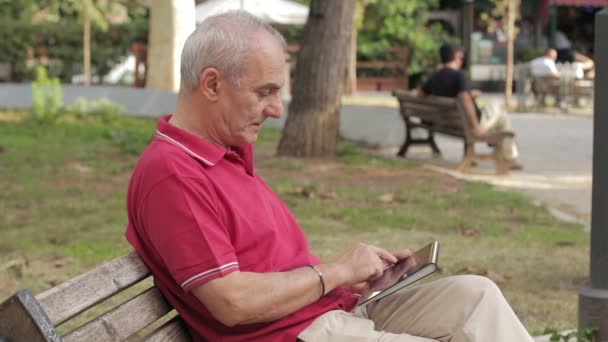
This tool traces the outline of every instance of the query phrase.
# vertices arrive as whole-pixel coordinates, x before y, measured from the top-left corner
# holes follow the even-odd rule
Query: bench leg
[[[434,131],[430,130],[429,129],[429,134],[428,138],[430,146],[432,150],[434,156],[438,157],[441,156],[441,152],[438,147],[435,141],[434,136]]]
[[[406,138],[406,139],[400,148],[397,154],[398,157],[406,158],[405,157],[410,144],[409,139]]]
[[[507,161],[504,157],[503,152],[503,141],[500,142],[494,146],[493,157],[495,164],[496,170],[496,174],[499,175],[504,175],[508,174],[509,168]]]
[[[397,155],[399,157],[405,158],[408,149],[412,142],[411,131],[411,127],[407,120],[405,122],[405,139],[398,152]]]
[[[28,290],[22,290],[0,304],[0,341],[56,342],[61,342],[61,337],[36,299]]]
[[[465,143],[465,154],[464,159],[459,165],[457,168],[458,171],[463,173],[467,173],[468,172],[471,165],[474,161],[475,156],[474,151],[474,144],[472,143]]]

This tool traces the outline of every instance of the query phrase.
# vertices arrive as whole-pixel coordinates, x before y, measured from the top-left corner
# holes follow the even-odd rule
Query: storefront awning
[[[549,0],[550,4],[554,6],[581,6],[602,7],[608,7],[608,0]]]

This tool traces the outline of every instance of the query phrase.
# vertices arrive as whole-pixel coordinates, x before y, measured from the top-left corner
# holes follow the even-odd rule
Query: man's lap
[[[482,287],[496,287],[493,283],[485,278],[474,276],[453,276],[396,293],[366,307],[358,307],[351,313],[340,311],[332,311],[321,316],[307,329],[299,336],[305,341],[382,341],[429,342],[448,337],[458,328],[462,325],[475,301],[474,298]]]

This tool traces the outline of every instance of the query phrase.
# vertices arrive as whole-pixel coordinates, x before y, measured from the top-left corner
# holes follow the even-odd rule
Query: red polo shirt
[[[137,163],[129,187],[127,200],[128,218],[126,237],[153,273],[156,285],[189,325],[195,341],[295,341],[298,334],[322,313],[335,309],[352,310],[358,297],[339,287],[314,303],[288,316],[272,322],[228,327],[217,321],[191,292],[193,288],[237,270],[251,272],[268,272],[287,271],[310,264],[319,264],[319,259],[311,254],[305,235],[287,207],[253,170],[253,148],[249,144],[235,151],[228,151],[168,123],[170,115],[159,119],[156,135]]]

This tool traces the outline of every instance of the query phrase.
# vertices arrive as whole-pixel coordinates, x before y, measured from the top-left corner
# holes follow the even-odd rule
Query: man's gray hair
[[[189,93],[198,88],[201,74],[206,68],[213,67],[221,71],[238,88],[241,74],[246,66],[250,48],[255,42],[251,35],[262,30],[273,35],[285,50],[286,43],[282,35],[270,25],[245,11],[238,10],[227,12],[210,17],[203,21],[187,39],[184,46],[181,57],[181,86],[180,93]]]

